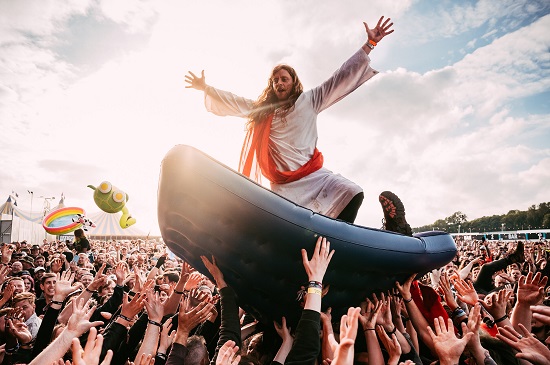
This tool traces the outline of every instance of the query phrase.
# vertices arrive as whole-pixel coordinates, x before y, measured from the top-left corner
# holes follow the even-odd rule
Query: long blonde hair
[[[291,66],[284,64],[279,64],[273,68],[267,86],[255,102],[252,111],[249,115],[249,119],[247,123],[247,129],[253,128],[254,124],[263,121],[269,114],[273,113],[276,109],[281,108],[282,113],[287,113],[294,105],[296,101],[303,91],[303,87],[299,79],[295,70]],[[286,70],[291,76],[293,83],[292,89],[287,100],[280,102],[277,97],[273,87],[273,78],[274,74],[283,69]]]

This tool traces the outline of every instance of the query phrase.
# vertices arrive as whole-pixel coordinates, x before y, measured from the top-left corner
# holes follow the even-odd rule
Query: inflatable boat
[[[331,286],[323,301],[323,308],[333,307],[333,316],[343,313],[351,306],[358,306],[367,296],[393,288],[396,281],[402,282],[413,273],[426,273],[451,261],[456,254],[456,246],[450,234],[436,231],[417,234],[411,237],[387,231],[359,226],[317,214],[274,193],[191,146],[179,145],[172,148],[162,160],[158,192],[158,219],[162,236],[170,250],[204,274],[210,276],[200,259],[201,255],[214,256],[228,283],[237,293],[239,305],[266,324],[285,316],[291,323],[299,317],[301,309],[297,299],[297,293],[307,280],[300,253],[301,248],[306,248],[310,258],[318,236],[326,236],[335,252],[323,282]]]

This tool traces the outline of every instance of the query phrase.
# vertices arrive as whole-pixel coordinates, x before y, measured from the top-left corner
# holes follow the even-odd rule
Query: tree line
[[[464,213],[459,211],[454,213],[450,216],[443,219],[438,219],[433,223],[412,229],[415,232],[438,230],[452,233],[509,231],[514,230],[524,230],[543,229],[550,228],[550,203],[546,202],[530,206],[526,211],[514,210],[510,210],[507,214],[486,216],[469,221]]]

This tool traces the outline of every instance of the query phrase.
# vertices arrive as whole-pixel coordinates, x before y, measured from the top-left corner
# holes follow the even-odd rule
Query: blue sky
[[[376,196],[383,190],[392,190],[403,199],[411,225],[420,227],[460,210],[471,219],[528,207],[550,199],[550,1],[487,0],[483,1],[230,1],[47,1],[4,0],[0,2],[0,128],[2,137],[0,167],[0,198],[14,191],[20,193],[20,206],[30,209],[29,189],[37,196],[66,196],[67,204],[82,207],[90,213],[97,211],[88,185],[107,180],[130,194],[128,206],[140,229],[157,235],[156,198],[159,169],[164,154],[176,144],[190,144],[235,169],[244,136],[244,120],[217,117],[205,111],[200,92],[185,89],[184,74],[205,69],[208,84],[254,99],[263,88],[272,65],[283,62],[294,65],[306,89],[318,85],[365,42],[364,21],[373,27],[381,15],[393,18],[395,32],[382,41],[371,54],[372,66],[381,73],[319,117],[319,148],[325,156],[325,166],[361,185],[366,193],[356,224],[379,228],[382,215]],[[35,198],[34,211],[44,203]]]

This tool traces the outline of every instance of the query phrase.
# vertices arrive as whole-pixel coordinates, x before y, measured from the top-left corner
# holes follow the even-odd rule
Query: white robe
[[[284,118],[275,112],[271,127],[269,148],[279,171],[295,171],[311,159],[318,139],[317,124],[317,114],[345,97],[377,73],[370,66],[370,58],[361,48],[348,60],[326,81],[319,86],[301,94],[293,107]],[[300,205],[318,213],[334,218],[338,216],[354,196],[362,191],[361,187],[324,167],[299,180],[284,184],[271,183],[271,190]],[[209,86],[205,91],[205,106],[208,111],[220,116],[236,116],[247,118],[252,108],[254,101]]]

